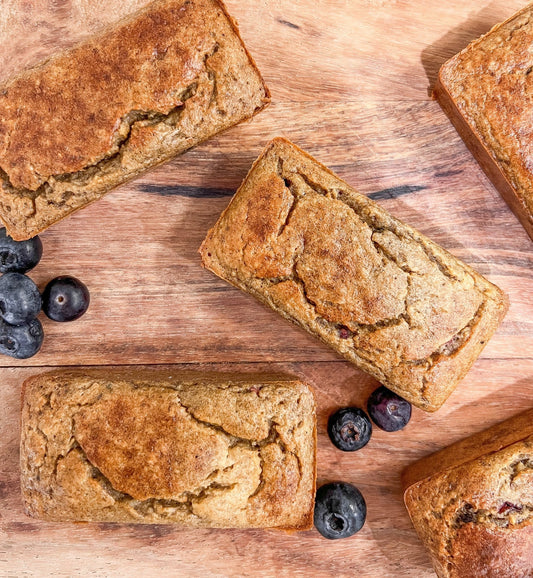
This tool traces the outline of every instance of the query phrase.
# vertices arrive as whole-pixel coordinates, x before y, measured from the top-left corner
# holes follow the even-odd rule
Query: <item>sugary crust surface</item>
[[[158,0],[103,33],[20,74],[0,88],[0,215],[12,237],[19,240],[30,237],[66,215],[99,198],[110,189],[256,113],[269,102],[269,94],[254,63],[240,39],[237,29],[220,0]]]
[[[50,372],[28,379],[23,386],[21,457],[21,487],[26,512],[33,517],[57,521],[90,521],[142,523],[173,523],[194,527],[218,527],[306,529],[311,527],[315,485],[316,422],[314,397],[308,387],[295,379],[285,376],[224,374],[146,370],[118,370],[81,369]]]
[[[477,158],[533,239],[533,101],[531,96],[533,84],[533,6],[530,5],[471,44],[444,64],[440,72],[436,96]],[[492,161],[497,168],[489,166]],[[494,173],[498,170],[501,176]]]
[[[473,363],[505,314],[508,305],[503,293],[477,273],[411,228],[401,223],[366,197],[359,194],[311,157],[284,139],[275,139],[267,147],[214,227],[208,234],[200,250],[204,266],[234,285],[246,291],[324,341],[355,364],[422,409],[433,411],[440,407]]]
[[[520,439],[505,447],[482,453],[484,448],[471,444],[473,459],[452,467],[445,467],[438,472],[410,486],[405,493],[405,503],[417,532],[430,553],[436,573],[442,578],[477,578],[481,576],[497,578],[524,578],[533,576],[533,438],[529,428],[526,435],[517,428],[514,437]],[[467,446],[450,448],[461,453]]]

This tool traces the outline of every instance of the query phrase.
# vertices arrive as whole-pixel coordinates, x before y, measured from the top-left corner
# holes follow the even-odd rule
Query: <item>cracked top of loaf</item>
[[[533,566],[533,409],[529,411],[424,459],[423,470],[430,462],[435,467],[433,473],[408,487],[405,494],[405,503],[416,530],[429,552],[437,575],[441,578],[476,578],[483,576],[502,578],[530,577]]]
[[[504,316],[508,305],[504,294],[476,272],[410,227],[400,222],[366,197],[358,193],[311,157],[286,140],[278,138],[269,144],[214,227],[208,234],[200,250],[204,265],[219,276],[249,293],[321,339],[358,366],[419,407],[430,412],[439,408],[468,370]]]
[[[460,113],[512,186],[519,202],[514,208],[524,213],[529,224],[528,231],[533,227],[533,112],[532,90],[533,82],[533,5],[529,5],[473,42],[443,65],[439,73],[439,80]]]
[[[79,369],[49,372],[25,381],[23,392],[21,453],[21,484],[24,503],[28,515],[49,520],[160,523],[174,523],[198,527],[264,527],[306,530],[312,523],[315,482],[315,404],[311,391],[296,379],[280,375],[228,374],[132,369]]]
[[[256,67],[240,38],[236,27],[220,0],[158,0],[95,37],[16,76],[0,89],[0,215],[12,237],[19,240],[30,237],[71,212],[100,197],[111,188],[228,127],[252,116],[268,103],[269,94]]]

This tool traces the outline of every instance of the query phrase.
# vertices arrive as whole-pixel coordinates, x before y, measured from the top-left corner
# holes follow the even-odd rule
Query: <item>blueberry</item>
[[[45,288],[42,296],[44,313],[51,319],[55,321],[63,322],[75,320],[82,316],[89,307],[90,295],[86,286],[79,280],[70,276],[60,276],[50,281]]]
[[[384,386],[381,386],[373,392],[369,398],[367,406],[370,417],[378,427],[388,432],[398,431],[404,428],[411,418],[411,404],[406,400],[394,393]]]
[[[314,523],[316,528],[325,538],[332,539],[346,538],[358,532],[364,525],[366,518],[366,503],[360,491],[353,485],[342,482],[334,482],[322,486],[317,490],[314,513]]]
[[[20,273],[10,272],[0,277],[0,316],[3,320],[12,325],[21,325],[27,323],[38,315],[41,308],[41,297],[38,289],[34,282],[28,277]]]
[[[38,319],[34,318],[29,322],[25,324],[17,326],[10,325],[0,319],[0,354],[2,354],[19,359],[25,359],[33,356],[38,352],[42,344],[44,336],[42,325]]]
[[[372,425],[366,413],[358,407],[348,407],[340,409],[329,417],[328,424],[328,434],[333,444],[339,449],[343,451],[355,451],[360,449],[366,445],[369,441],[372,433]]]
[[[41,240],[37,236],[25,241],[15,241],[7,235],[5,228],[0,228],[0,273],[15,272],[24,273],[35,267],[41,259],[43,249]]]

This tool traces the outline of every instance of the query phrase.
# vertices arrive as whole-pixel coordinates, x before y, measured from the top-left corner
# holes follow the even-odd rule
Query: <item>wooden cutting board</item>
[[[44,257],[31,276],[41,286],[58,274],[71,274],[85,281],[91,292],[91,310],[77,322],[57,325],[43,318],[46,337],[40,354],[24,363],[0,357],[0,576],[302,576],[431,577],[431,566],[404,510],[399,482],[400,471],[413,460],[533,405],[533,245],[496,191],[491,186],[428,91],[441,64],[471,40],[524,5],[524,0],[252,0],[227,0],[229,10],[239,22],[245,40],[272,91],[272,106],[250,122],[235,128],[118,190],[42,234]],[[301,376],[316,389],[319,410],[318,483],[341,479],[358,485],[368,502],[368,521],[361,532],[348,540],[326,541],[315,530],[296,535],[264,531],[188,531],[171,527],[88,524],[66,525],[39,522],[24,516],[18,494],[19,388],[26,377],[50,366],[87,364],[199,364],[218,369],[286,370]],[[414,409],[412,421],[404,431],[394,434],[376,431],[368,447],[352,455],[334,449],[326,434],[327,415],[347,403],[363,406],[377,383],[329,351],[325,346],[201,268],[197,248],[266,142],[275,135],[285,135],[330,167],[349,183],[483,273],[510,295],[511,307],[505,321],[462,384],[440,411],[432,415]],[[0,80],[93,32],[143,4],[146,0],[0,0]]]

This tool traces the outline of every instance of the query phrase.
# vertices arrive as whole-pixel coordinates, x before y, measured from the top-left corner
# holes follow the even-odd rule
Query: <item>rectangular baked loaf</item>
[[[21,483],[24,506],[29,515],[47,520],[146,523],[174,523],[192,527],[308,529],[312,523],[315,483],[316,423],[314,398],[308,387],[294,378],[276,375],[182,372],[163,370],[82,368],[75,370],[59,370],[29,378],[23,385],[21,456]]]
[[[533,409],[424,459],[408,468],[404,474],[404,480],[408,485],[405,495],[405,503],[418,535],[429,552],[437,575],[441,578],[477,578],[481,576],[504,578],[530,577],[533,572]]]
[[[482,37],[476,40],[442,66],[434,92],[436,98],[484,170],[518,218],[533,240],[533,103],[530,97],[533,81],[533,5],[529,5]]]
[[[311,157],[286,140],[277,138],[269,144],[200,248],[204,266],[225,280],[250,293],[282,315],[318,337],[348,359],[405,398],[424,410],[433,411],[439,408],[471,366],[505,314],[507,303],[504,294],[480,275],[410,227],[401,223],[369,199],[358,193]]]
[[[220,0],[158,0],[98,35],[16,76],[0,89],[0,217],[15,240],[27,239],[74,211],[99,198],[112,188],[260,111],[269,101],[269,93],[231,18]]]

